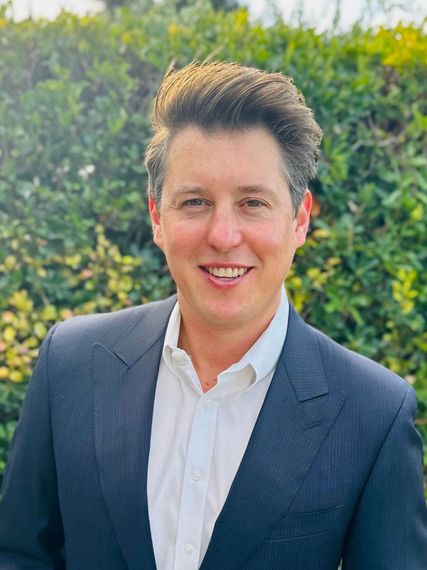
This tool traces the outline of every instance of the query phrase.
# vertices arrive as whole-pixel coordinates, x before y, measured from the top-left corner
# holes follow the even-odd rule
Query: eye
[[[247,207],[255,209],[256,208],[260,208],[266,206],[265,202],[262,201],[258,199],[248,199],[242,204]]]
[[[207,201],[203,199],[197,198],[190,198],[192,199],[185,200],[182,205],[185,207],[189,206],[190,207],[198,207],[202,206],[207,205]]]

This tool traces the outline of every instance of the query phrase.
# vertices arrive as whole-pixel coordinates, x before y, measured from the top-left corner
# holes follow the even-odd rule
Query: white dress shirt
[[[156,562],[158,570],[196,570],[200,566],[207,549],[216,520],[223,506],[241,461],[268,389],[286,336],[289,308],[284,287],[279,307],[269,326],[241,360],[219,374],[215,386],[204,394],[189,354],[177,347],[181,318],[178,303],[174,306],[167,328],[159,371],[155,397],[148,469],[148,505],[151,531]]]

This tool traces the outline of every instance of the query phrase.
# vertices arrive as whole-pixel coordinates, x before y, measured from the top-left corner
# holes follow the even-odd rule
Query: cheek
[[[271,249],[273,255],[271,259],[270,266],[274,272],[281,275],[282,279],[286,277],[292,264],[296,248],[295,246],[293,234],[289,234],[284,235],[280,243],[277,243],[275,249]]]
[[[194,231],[188,225],[184,226],[180,225],[175,225],[172,227],[168,227],[167,232],[164,232],[161,238],[162,244],[160,247],[167,257],[169,264],[181,263],[183,260],[191,258],[193,256],[203,243],[201,236]]]
[[[204,223],[197,222],[194,220],[179,220],[179,222],[175,221],[175,223],[168,225],[167,230],[164,235],[164,241],[168,248],[183,252],[187,250],[192,251],[205,242],[206,238],[206,229],[208,225]]]
[[[260,253],[260,255],[266,255],[271,254],[271,256],[282,262],[291,255],[292,255],[295,249],[295,236],[291,228],[283,228],[283,224],[272,226],[265,228],[263,232],[258,233],[254,242],[254,245]]]

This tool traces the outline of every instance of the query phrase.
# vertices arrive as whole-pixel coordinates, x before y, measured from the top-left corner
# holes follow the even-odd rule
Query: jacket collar
[[[155,302],[142,306],[138,317],[120,339],[115,344],[112,351],[126,366],[131,367],[153,347],[160,339],[163,340],[166,330],[170,314],[177,300],[176,295],[174,295],[164,301]]]
[[[289,320],[287,336],[279,359],[283,364],[297,398],[300,402],[326,394],[328,389],[317,339],[319,333],[306,324],[290,304],[289,311]],[[142,306],[138,317],[113,347],[112,351],[123,364],[130,368],[159,342],[163,342],[169,318],[177,299],[175,294],[164,301],[156,302]]]
[[[318,342],[318,332],[304,322],[290,305],[289,325],[288,334],[285,341],[281,357],[281,361],[286,371],[290,383],[295,393],[296,398],[301,402],[324,395],[329,392]]]

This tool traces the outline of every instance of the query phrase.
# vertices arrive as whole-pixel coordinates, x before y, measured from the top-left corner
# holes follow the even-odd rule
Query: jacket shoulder
[[[310,326],[311,331],[315,335],[319,349],[326,377],[333,384],[333,388],[349,391],[373,397],[378,396],[401,402],[410,388],[407,382],[395,373],[378,363],[339,344],[328,336]]]
[[[56,326],[51,339],[51,351],[58,352],[62,355],[84,352],[95,343],[100,342],[107,348],[111,350],[119,340],[135,327],[147,321],[147,326],[140,329],[146,330],[146,335],[152,335],[156,333],[152,328],[156,326],[159,331],[167,324],[169,315],[177,298],[173,296],[163,301],[158,301],[107,313],[103,313],[72,317],[60,323]]]

